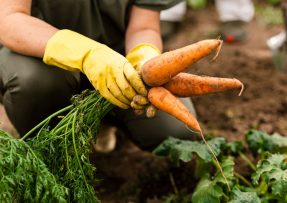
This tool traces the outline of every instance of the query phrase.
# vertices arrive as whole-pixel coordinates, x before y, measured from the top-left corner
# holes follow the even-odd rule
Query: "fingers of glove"
[[[149,104],[149,99],[148,101],[147,97],[140,95],[136,95],[135,97],[134,95],[133,102],[134,102],[139,105],[145,105]]]
[[[116,98],[121,101],[121,102],[126,104],[129,105],[130,105],[130,101],[123,95],[115,80],[115,79],[111,73],[111,69],[108,69],[109,73],[107,75],[107,86],[110,91],[114,96]]]
[[[145,112],[146,117],[148,118],[152,118],[156,116],[157,110],[153,105],[149,105],[151,106],[146,107],[146,109],[134,109],[135,116],[136,115],[143,115]]]
[[[125,77],[124,73],[122,69],[119,69],[115,67],[114,67],[109,70],[111,70],[110,73],[114,78],[123,95],[130,101],[132,101],[133,97],[137,94],[136,93],[132,86],[127,80]]]
[[[147,118],[151,118],[155,117],[157,112],[157,108],[153,105],[152,104],[150,105],[146,108],[146,116]]]
[[[123,109],[128,109],[129,107],[130,106],[122,102],[113,96],[113,94],[108,90],[106,82],[107,72],[103,73],[105,74],[100,73],[97,78],[98,78],[97,82],[97,86],[96,88],[100,93],[103,97],[113,104]]]
[[[139,62],[133,66],[134,68],[138,73],[139,75],[141,71],[141,67],[142,67],[144,63],[142,61],[140,62]]]
[[[141,105],[138,104],[133,101],[132,101],[130,105],[132,107],[130,108],[137,109],[145,109],[145,106]]]
[[[133,67],[131,64],[127,63],[124,66],[124,72],[125,76],[131,85],[136,91],[138,93],[142,95],[147,96],[147,90],[143,82],[138,73]]]

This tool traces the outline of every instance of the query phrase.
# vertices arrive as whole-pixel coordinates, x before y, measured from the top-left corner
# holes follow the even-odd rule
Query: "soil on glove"
[[[211,62],[211,56],[200,61],[189,68],[188,72],[195,74],[220,77],[237,78],[244,83],[245,89],[242,95],[238,96],[239,91],[233,91],[191,98],[194,103],[199,121],[205,133],[224,137],[228,140],[242,140],[246,131],[252,128],[263,130],[269,133],[277,132],[287,137],[287,72],[276,69],[272,61],[272,56],[266,44],[266,40],[282,30],[284,26],[276,25],[267,25],[261,22],[258,16],[248,26],[248,39],[244,42],[232,44],[224,43],[217,61]],[[92,159],[97,168],[97,176],[99,180],[96,188],[103,203],[140,202],[163,202],[163,197],[175,192],[175,188],[172,182],[173,178],[177,187],[192,190],[194,186],[193,169],[192,164],[187,164],[180,168],[173,168],[167,158],[157,157],[150,152],[142,151],[121,135],[117,147],[113,152],[106,154],[94,153]],[[165,41],[165,50],[172,50],[203,39],[214,37],[219,26],[218,17],[212,5],[208,8],[200,11],[189,10],[185,20],[178,28],[176,32]],[[237,167],[241,167],[239,162]]]

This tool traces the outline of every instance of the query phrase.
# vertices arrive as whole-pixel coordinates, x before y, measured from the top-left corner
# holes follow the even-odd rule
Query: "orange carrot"
[[[193,44],[171,51],[167,52],[153,58],[145,63],[141,68],[141,72],[143,79],[147,85],[152,86],[160,86],[167,82],[176,75],[181,72],[189,66],[209,54],[215,49],[220,47],[222,43],[222,40],[216,39],[210,39],[208,40],[203,40]]]
[[[200,133],[201,129],[196,119],[193,115],[182,102],[163,87],[154,87],[149,90],[148,94],[148,98],[151,103],[157,108],[163,111],[168,113],[178,119],[184,123],[192,129]]]
[[[221,92],[233,89],[241,88],[241,90],[239,94],[240,95],[243,90],[244,86],[243,85],[240,81],[236,79],[226,78],[213,77],[205,76],[201,76],[185,73],[180,73],[163,85],[166,89],[167,89],[173,94],[180,97],[187,97],[207,94]]]

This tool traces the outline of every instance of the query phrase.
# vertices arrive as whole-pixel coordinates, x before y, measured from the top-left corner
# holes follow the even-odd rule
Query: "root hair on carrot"
[[[243,94],[244,88],[245,88],[243,82],[241,88],[241,89],[238,95],[239,96],[241,96],[242,92]]]
[[[222,175],[225,181],[229,191],[231,191],[231,189],[227,179],[220,164],[220,163],[217,158],[213,150],[206,140],[205,138],[202,130],[198,131],[200,132],[196,132],[199,133],[202,139],[208,148],[212,155]],[[193,130],[189,128],[189,126],[186,127],[192,132],[194,132]]]
[[[223,40],[220,40],[220,43],[218,47],[217,48],[215,56],[212,58],[212,61],[215,61],[219,55],[220,52],[223,44]],[[218,38],[218,40],[219,40],[219,39]]]

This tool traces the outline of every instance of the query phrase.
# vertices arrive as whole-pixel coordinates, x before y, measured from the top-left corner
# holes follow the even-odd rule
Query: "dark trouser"
[[[56,67],[49,66],[43,63],[41,59],[24,56],[12,52],[3,47],[0,51],[0,101],[4,106],[9,117],[15,127],[20,134],[22,136],[42,120],[54,112],[68,105],[69,105],[71,96],[87,88],[88,80],[79,73],[75,72],[66,71]],[[158,112],[157,116],[152,119],[148,119],[143,116],[137,116],[130,110],[123,110],[115,108],[115,115],[120,122],[127,131],[132,140],[142,148],[150,148],[158,144],[167,137],[170,136],[188,139],[192,138],[192,134],[187,127],[176,119],[163,112]],[[194,112],[193,106],[189,99],[181,99],[189,109]]]

